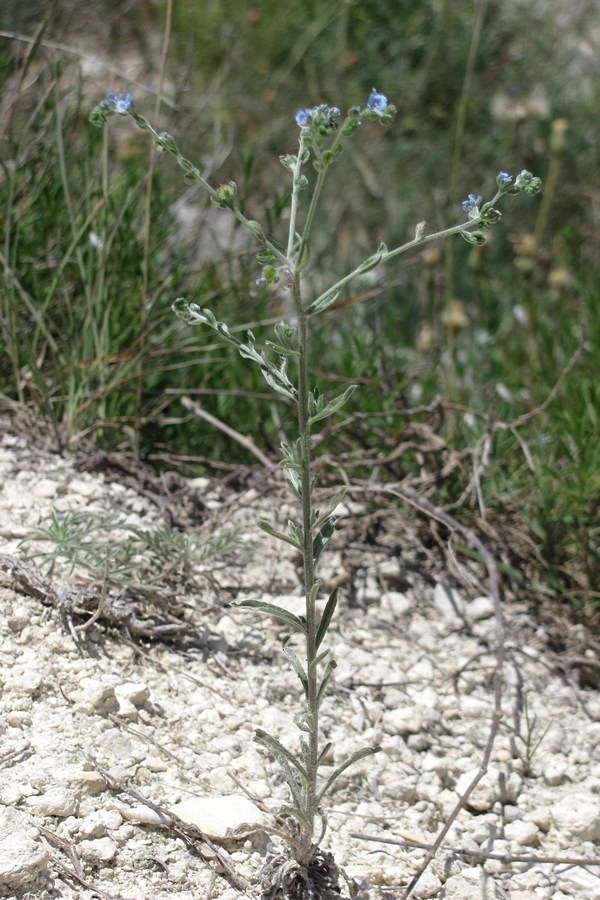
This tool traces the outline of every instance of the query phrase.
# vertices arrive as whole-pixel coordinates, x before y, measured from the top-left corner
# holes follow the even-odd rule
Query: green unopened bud
[[[174,139],[168,132],[163,132],[159,134],[155,144],[156,149],[160,152],[176,152],[176,147]]]
[[[478,231],[461,231],[460,233],[464,240],[471,244],[478,245],[483,245],[486,241],[486,237],[482,232]]]
[[[261,275],[261,282],[273,284],[278,282],[280,278],[280,274],[278,269],[271,265],[267,265],[263,267]]]
[[[253,234],[261,243],[265,243],[265,237],[264,232],[261,226],[257,221],[253,220],[247,220],[245,224],[248,228]]]
[[[217,189],[217,196],[224,204],[228,204],[232,202],[238,192],[237,182],[232,181],[221,185]]]
[[[499,221],[502,217],[501,213],[498,209],[492,208],[482,210],[481,223],[482,227],[487,227]]]

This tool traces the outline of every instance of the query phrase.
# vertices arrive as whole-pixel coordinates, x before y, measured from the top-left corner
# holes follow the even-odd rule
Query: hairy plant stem
[[[292,285],[293,299],[297,318],[298,378],[298,391],[297,402],[299,435],[301,443],[301,487],[304,583],[307,627],[306,642],[307,706],[309,723],[307,772],[308,780],[305,802],[306,822],[301,822],[301,850],[298,862],[305,865],[309,863],[315,849],[313,845],[314,822],[317,811],[317,776],[319,749],[319,721],[317,667],[313,664],[317,654],[316,636],[317,632],[316,601],[313,590],[315,582],[315,566],[313,554],[313,517],[312,513],[310,427],[309,421],[308,320],[302,305],[299,276],[296,272]]]

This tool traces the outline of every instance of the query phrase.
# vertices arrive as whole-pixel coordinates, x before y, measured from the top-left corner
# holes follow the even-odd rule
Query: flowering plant
[[[259,368],[269,386],[296,410],[297,434],[281,443],[281,470],[298,506],[298,520],[290,520],[284,533],[265,520],[257,523],[266,533],[298,550],[303,562],[304,613],[300,615],[262,600],[244,600],[239,606],[272,616],[285,624],[291,633],[282,640],[282,649],[300,683],[304,708],[294,720],[299,732],[299,750],[287,748],[277,738],[259,729],[254,738],[277,758],[289,790],[290,801],[278,811],[285,824],[284,835],[293,858],[278,859],[267,895],[274,897],[280,889],[285,896],[325,897],[327,889],[338,893],[338,872],[331,857],[319,847],[326,825],[323,801],[336,780],[349,766],[379,751],[377,747],[361,748],[339,762],[328,777],[320,777],[320,769],[332,750],[331,742],[321,742],[320,710],[336,665],[324,643],[338,602],[338,588],[322,599],[317,571],[320,558],[337,525],[344,488],[339,488],[323,511],[315,508],[311,432],[316,423],[339,412],[357,387],[352,385],[334,397],[320,393],[309,379],[310,323],[335,304],[343,290],[360,275],[419,246],[457,234],[475,245],[486,241],[485,231],[502,217],[495,205],[507,194],[539,192],[541,181],[524,169],[515,179],[505,171],[497,174],[495,195],[485,203],[482,195],[471,193],[461,205],[467,219],[438,232],[427,233],[425,221],[417,224],[413,239],[390,250],[383,242],[359,264],[317,296],[305,298],[303,272],[309,267],[309,242],[327,172],[341,154],[345,141],[365,123],[389,126],[397,110],[375,87],[363,106],[353,106],[343,118],[339,108],[325,104],[300,110],[295,118],[299,130],[297,151],[279,158],[291,180],[290,222],[284,251],[269,238],[257,221],[248,219],[236,203],[237,187],[233,181],[215,188],[205,180],[195,165],[182,155],[173,137],[167,132],[157,133],[148,120],[134,110],[132,97],[112,94],[91,112],[92,122],[102,126],[112,115],[127,116],[150,135],[159,151],[171,154],[182,169],[186,184],[200,184],[218,207],[228,211],[251,232],[259,246],[257,260],[261,268],[261,281],[283,284],[293,300],[293,318],[277,323],[273,338],[260,349],[252,332],[241,341],[209,310],[179,297],[173,305],[174,311],[188,323],[208,326]],[[316,175],[311,179],[305,170],[310,162]],[[301,223],[301,198],[308,195]]]

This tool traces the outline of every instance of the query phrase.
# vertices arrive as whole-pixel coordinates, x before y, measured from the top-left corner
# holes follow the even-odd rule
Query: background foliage
[[[392,269],[372,272],[347,295],[348,307],[320,320],[314,335],[315,378],[361,384],[345,427],[325,435],[321,449],[353,478],[371,474],[373,458],[388,459],[405,442],[406,452],[377,467],[379,478],[427,475],[436,503],[461,505],[462,515],[510,528],[536,563],[526,582],[533,590],[572,600],[579,611],[595,617],[600,602],[600,436],[597,122],[600,116],[600,20],[596,3],[523,0],[456,3],[446,0],[352,2],[281,4],[175,2],[159,124],[154,116],[166,11],[164,0],[28,3],[4,0],[0,14],[0,269],[0,392],[39,411],[51,423],[59,446],[87,440],[108,448],[128,448],[159,463],[228,467],[253,461],[244,448],[216,428],[191,420],[178,398],[189,395],[267,452],[275,450],[286,427],[286,406],[274,408],[257,375],[226,348],[176,322],[169,306],[178,294],[215,310],[221,320],[261,329],[289,311],[285,293],[257,287],[258,268],[246,238],[200,195],[184,186],[171,160],[153,162],[144,136],[116,126],[105,136],[88,125],[89,110],[109,90],[133,93],[139,111],[177,136],[182,149],[214,184],[236,179],[247,212],[283,238],[289,186],[277,156],[294,149],[296,110],[325,101],[345,108],[364,101],[375,85],[400,109],[394,126],[386,131],[364,129],[332,172],[311,260],[317,290],[385,241],[390,247],[411,237],[419,220],[433,229],[460,220],[460,200],[471,190],[489,197],[497,172],[528,168],[545,181],[541,200],[514,199],[488,245],[477,249],[458,241],[419,253]],[[428,450],[434,433],[443,452]]]

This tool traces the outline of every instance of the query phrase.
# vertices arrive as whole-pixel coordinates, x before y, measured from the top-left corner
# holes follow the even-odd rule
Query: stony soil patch
[[[259,897],[258,876],[278,840],[268,833],[269,811],[286,798],[277,767],[252,740],[253,728],[263,728],[294,747],[297,741],[298,683],[282,660],[279,641],[286,630],[276,623],[230,605],[250,596],[295,606],[301,593],[296,560],[253,526],[258,517],[285,522],[289,501],[274,481],[235,492],[207,478],[186,484],[185,492],[158,503],[141,484],[78,468],[75,459],[45,451],[4,420],[0,440],[0,796],[0,897],[169,899]],[[324,844],[356,884],[359,898],[399,898],[460,794],[479,766],[490,723],[495,630],[492,603],[481,589],[461,590],[417,552],[405,520],[390,513],[375,538],[363,543],[349,524],[338,533],[332,552],[325,556],[324,579],[342,583],[344,596],[330,637],[337,671],[323,715],[323,733],[333,744],[329,767],[361,746],[381,744],[382,752],[347,771],[328,800],[329,825]],[[469,900],[476,898],[600,898],[600,867],[580,862],[600,856],[600,695],[564,675],[543,629],[524,606],[512,600],[505,608],[509,638],[502,726],[489,767],[413,896]],[[194,569],[186,583],[165,592],[163,601],[180,627],[162,638],[134,634],[83,606],[79,613],[44,594],[50,582],[83,592],[100,590],[102,571],[93,576],[59,561],[35,597],[13,563],[47,545],[19,542],[42,522],[75,510],[118,515],[119,522],[150,529],[178,520],[201,536],[227,526],[240,528],[238,547]],[[153,627],[160,625],[160,597],[136,614]],[[599,662],[590,643],[580,652],[592,668]],[[125,536],[117,528],[108,543],[114,549]],[[570,858],[572,862],[538,862],[539,857]],[[530,759],[527,750],[542,739]],[[39,557],[33,570],[44,574]]]

